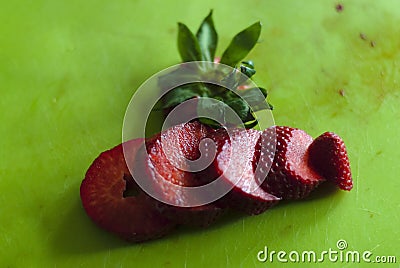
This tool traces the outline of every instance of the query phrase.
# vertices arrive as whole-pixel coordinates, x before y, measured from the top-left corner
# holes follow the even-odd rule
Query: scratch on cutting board
[[[310,236],[311,238],[314,233],[314,230],[317,229],[317,230],[319,229],[317,216],[318,212],[317,213],[317,208],[318,207],[314,206],[314,224],[310,225],[309,228]]]
[[[327,225],[329,224],[324,225],[326,226],[325,231],[326,235],[325,236],[325,245],[328,245],[329,241],[329,234],[328,229],[331,228]],[[330,222],[330,218],[328,215],[327,220],[327,222]],[[330,229],[329,231],[331,231]]]
[[[314,206],[314,219],[316,226],[318,223],[318,216],[317,218],[318,213],[317,206]]]
[[[264,230],[265,225],[266,224],[262,221],[258,221],[256,228],[258,231],[262,232],[263,228]]]
[[[336,203],[333,199],[331,201],[330,199],[329,206],[326,212],[329,221],[330,216],[329,215],[331,211],[332,211],[334,206]]]
[[[374,152],[374,148],[371,142],[371,140],[368,132],[365,132],[366,138],[366,144],[368,147],[369,148],[365,147],[367,151],[368,150],[369,150],[368,153],[370,154]]]
[[[382,215],[380,214],[382,213],[375,211],[365,208],[360,208],[358,209],[369,213],[370,213],[378,215]]]
[[[226,246],[225,248],[226,262],[226,267],[230,267],[229,262],[230,264],[229,260],[229,256],[230,252],[228,248]]]
[[[103,260],[103,267],[107,267],[107,264],[111,254],[111,250],[109,249],[106,255]]]
[[[356,189],[356,206],[358,206],[359,196],[359,172],[360,162],[360,158],[358,158],[357,161],[357,167],[355,179]]]
[[[255,255],[255,252],[257,252],[258,245],[255,245],[250,248],[248,248],[248,252],[242,259],[241,257],[241,261],[239,267],[243,267],[246,262],[250,256],[252,259]]]
[[[303,103],[304,103],[306,108],[309,112],[310,117],[314,123],[315,121],[316,123],[316,119],[314,114],[313,111],[312,113],[313,109],[311,109],[311,106],[307,99],[304,95],[302,91],[300,91],[302,99],[303,99]]]
[[[203,251],[201,254],[201,262],[199,263],[204,263],[206,258],[206,256]]]
[[[375,250],[376,249],[380,247],[380,244],[377,244],[377,245],[370,249],[369,251],[374,252]]]
[[[186,245],[185,255],[184,266],[186,268],[187,266],[188,252],[188,245]]]

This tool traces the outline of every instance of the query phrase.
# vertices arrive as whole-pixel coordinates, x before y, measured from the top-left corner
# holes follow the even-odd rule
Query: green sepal
[[[236,65],[245,57],[246,57],[253,47],[254,47],[258,40],[261,32],[261,22],[256,22],[244,30],[238,33],[232,40],[228,47],[224,52],[221,58],[221,63],[234,67]]]
[[[207,17],[204,19],[198,30],[196,35],[200,48],[202,54],[202,58],[204,61],[208,61],[213,62],[214,60],[216,50],[218,42],[218,35],[216,31],[212,17],[213,10],[211,10]]]
[[[178,49],[183,62],[198,61],[204,60],[203,59],[199,43],[196,37],[185,24],[181,23],[178,23]]]

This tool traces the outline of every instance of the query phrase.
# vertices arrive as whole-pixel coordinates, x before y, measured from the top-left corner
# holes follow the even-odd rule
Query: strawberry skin
[[[335,183],[340,189],[349,191],[353,188],[353,184],[348,154],[344,142],[338,135],[332,132],[325,132],[314,140],[314,141],[309,148],[309,162],[311,166],[327,180]]]
[[[89,168],[83,181],[80,188],[80,194],[83,206],[88,216],[100,227],[126,240],[134,242],[139,242],[160,237],[170,231],[176,224],[162,216],[155,208],[153,202],[137,185],[131,176],[125,161],[123,150],[123,146],[128,157],[127,161],[134,161],[137,152],[143,143],[143,138],[129,141],[123,145],[121,144],[108,151],[103,152],[92,164]]]
[[[264,131],[262,135],[262,140],[268,144],[264,148],[268,148],[261,153],[259,165],[266,167],[271,167],[267,176],[261,186],[265,191],[285,200],[292,200],[301,199],[309,195],[309,193],[319,185],[324,179],[308,165],[308,154],[307,149],[313,140],[311,136],[306,133],[302,130],[294,128],[281,126],[274,126]],[[270,143],[275,141],[271,138],[271,134],[275,130],[276,140],[275,154],[271,165],[270,149],[273,148]],[[259,177],[260,182],[263,178]]]
[[[210,136],[215,141],[217,148],[217,155],[213,164],[215,176],[220,176],[229,187],[233,187],[231,191],[218,202],[224,205],[242,211],[250,215],[256,215],[261,213],[276,204],[280,199],[273,195],[266,192],[259,187],[255,178],[255,173],[254,156],[257,150],[261,132],[253,129],[232,129],[229,134],[223,128]]]

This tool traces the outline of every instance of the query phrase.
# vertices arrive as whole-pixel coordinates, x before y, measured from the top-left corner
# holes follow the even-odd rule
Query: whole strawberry
[[[352,189],[353,185],[348,154],[343,140],[336,134],[332,132],[325,132],[314,140],[314,141],[309,148],[309,164],[326,179],[335,183],[340,189],[348,191]]]

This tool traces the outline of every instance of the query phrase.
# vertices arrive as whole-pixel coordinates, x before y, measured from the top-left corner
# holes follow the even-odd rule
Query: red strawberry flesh
[[[205,183],[193,175],[191,164],[200,157],[199,145],[202,139],[206,137],[208,133],[213,131],[212,129],[196,121],[174,126],[147,140],[146,143],[147,152],[152,165],[157,173],[164,179],[178,185],[187,186],[197,186]]]
[[[102,153],[92,164],[89,168],[83,181],[80,188],[80,193],[83,206],[88,216],[100,227],[125,239],[130,241],[139,242],[160,237],[165,234],[173,228],[175,224],[163,216],[156,210],[152,201],[136,184],[131,176],[125,161],[122,145],[118,145],[112,149]],[[129,161],[134,161],[135,156],[137,151],[143,143],[143,139],[135,139],[124,144],[124,148]]]
[[[341,190],[352,190],[353,184],[348,155],[344,142],[337,134],[331,132],[327,132],[316,138],[309,148],[309,164],[326,179],[335,183]]]
[[[233,188],[221,201],[223,203],[235,209],[243,211],[251,215],[260,214],[278,202],[278,198],[266,192],[259,187],[255,178],[254,157],[260,137],[260,132],[255,130],[235,129],[231,129],[229,134],[224,130],[218,131],[210,137],[217,143],[217,156],[214,162],[214,166],[217,175]]]
[[[276,196],[286,200],[301,199],[309,195],[309,193],[319,185],[324,179],[309,166],[307,149],[313,140],[312,137],[302,130],[294,128],[277,126],[274,127],[276,135],[276,145],[275,154],[272,165],[267,177],[262,184],[262,188],[266,191]],[[272,134],[269,129],[263,132],[263,136]],[[260,165],[265,165],[264,160],[260,160]]]
[[[172,127],[148,140],[146,143],[148,157],[144,156],[143,167],[147,171],[147,176],[152,182],[152,190],[161,195],[163,200],[168,202],[159,202],[157,206],[160,212],[167,217],[178,223],[200,226],[204,227],[209,225],[219,217],[224,210],[214,203],[191,207],[186,204],[200,200],[205,197],[189,195],[179,188],[171,186],[171,184],[187,187],[194,187],[203,185],[209,182],[209,176],[204,176],[204,172],[197,171],[192,171],[200,163],[195,161],[200,160],[201,154],[199,149],[200,143],[208,134],[215,131],[211,128],[206,126],[196,121]]]

